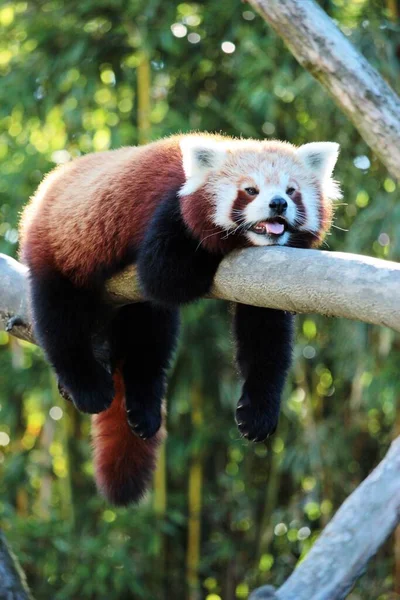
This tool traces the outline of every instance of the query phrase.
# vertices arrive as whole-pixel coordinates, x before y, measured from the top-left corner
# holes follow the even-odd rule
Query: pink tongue
[[[284,224],[277,222],[265,222],[266,231],[271,234],[279,235],[283,233],[284,231]]]

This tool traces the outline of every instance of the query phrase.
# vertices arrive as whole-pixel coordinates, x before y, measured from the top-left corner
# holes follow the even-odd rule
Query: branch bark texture
[[[19,338],[29,341],[33,340],[28,304],[28,268],[9,257],[0,253],[0,328],[4,329]]]
[[[267,21],[284,41],[299,63],[324,85],[336,102],[351,120],[367,143],[381,160],[393,177],[400,179],[400,99],[393,90],[352,44],[314,0],[248,0],[249,4]]]
[[[360,255],[288,248],[271,247],[267,248],[253,248],[231,254],[224,259],[215,277],[212,297],[247,304],[281,309],[301,313],[319,313],[325,315],[359,320],[369,323],[388,326],[400,332],[400,264]],[[0,325],[14,335],[26,340],[33,341],[27,296],[27,269],[12,258],[0,254]],[[130,267],[109,281],[107,287],[107,300],[113,304],[128,304],[142,299],[134,267]]]
[[[0,532],[0,600],[34,600],[28,588],[25,577],[17,560],[13,555],[9,548],[2,532]]]
[[[392,444],[389,451],[384,459],[358,488],[350,495],[324,530],[304,560],[282,586],[274,594],[270,586],[253,591],[249,600],[343,600],[364,570],[368,561],[377,551],[399,522],[400,518],[400,436]]]

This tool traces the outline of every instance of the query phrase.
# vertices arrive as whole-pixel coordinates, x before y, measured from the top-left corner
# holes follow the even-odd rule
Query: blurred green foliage
[[[311,316],[299,318],[294,368],[287,388],[279,430],[267,445],[250,445],[239,438],[232,415],[240,386],[230,362],[233,354],[227,306],[220,302],[203,301],[185,309],[183,333],[169,390],[165,473],[159,473],[153,494],[140,507],[116,511],[95,494],[90,453],[90,423],[59,398],[40,349],[0,334],[0,522],[22,563],[36,598],[145,599],[182,598],[216,600],[245,599],[252,587],[264,583],[282,584],[340,504],[381,458],[400,426],[395,413],[399,399],[400,340],[391,331],[362,324]],[[329,249],[357,252],[395,260],[400,260],[400,202],[398,189],[358,134],[321,87],[296,62],[280,40],[246,4],[227,0],[177,3],[158,0],[42,0],[2,2],[0,14],[0,252],[16,254],[18,213],[45,173],[56,164],[84,153],[138,143],[137,66],[148,59],[151,67],[150,139],[193,128],[254,137],[278,137],[298,144],[318,140],[335,140],[343,146],[336,173],[344,188],[344,202],[337,207],[336,226],[326,243]],[[399,89],[399,7],[396,0],[323,0],[320,4],[338,21],[344,32],[394,86]],[[400,598],[400,565],[394,561],[394,539],[389,540],[350,596],[351,600]],[[202,503],[200,538],[189,532],[194,554],[187,553],[189,485],[192,511]]]

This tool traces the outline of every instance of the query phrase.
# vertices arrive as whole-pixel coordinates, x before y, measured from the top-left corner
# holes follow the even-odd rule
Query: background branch
[[[357,128],[364,139],[395,178],[400,179],[400,99],[392,89],[346,37],[314,0],[247,0],[253,7],[273,28],[284,41],[299,63],[321,82]]]
[[[271,586],[267,586],[254,591],[249,600],[265,600],[269,599],[284,600],[339,600],[345,598],[355,582],[364,570],[368,561],[377,551],[397,525],[400,519],[400,436],[392,444],[385,458],[346,500],[308,553],[306,558],[296,569],[286,582],[273,594]]]

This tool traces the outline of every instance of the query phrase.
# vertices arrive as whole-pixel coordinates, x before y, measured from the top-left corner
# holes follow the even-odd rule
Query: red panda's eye
[[[256,188],[252,187],[248,187],[246,188],[245,189],[246,193],[251,196],[256,196],[258,194],[258,190]]]
[[[286,191],[286,194],[290,196],[294,194],[296,191],[297,190],[293,187],[288,187]]]

